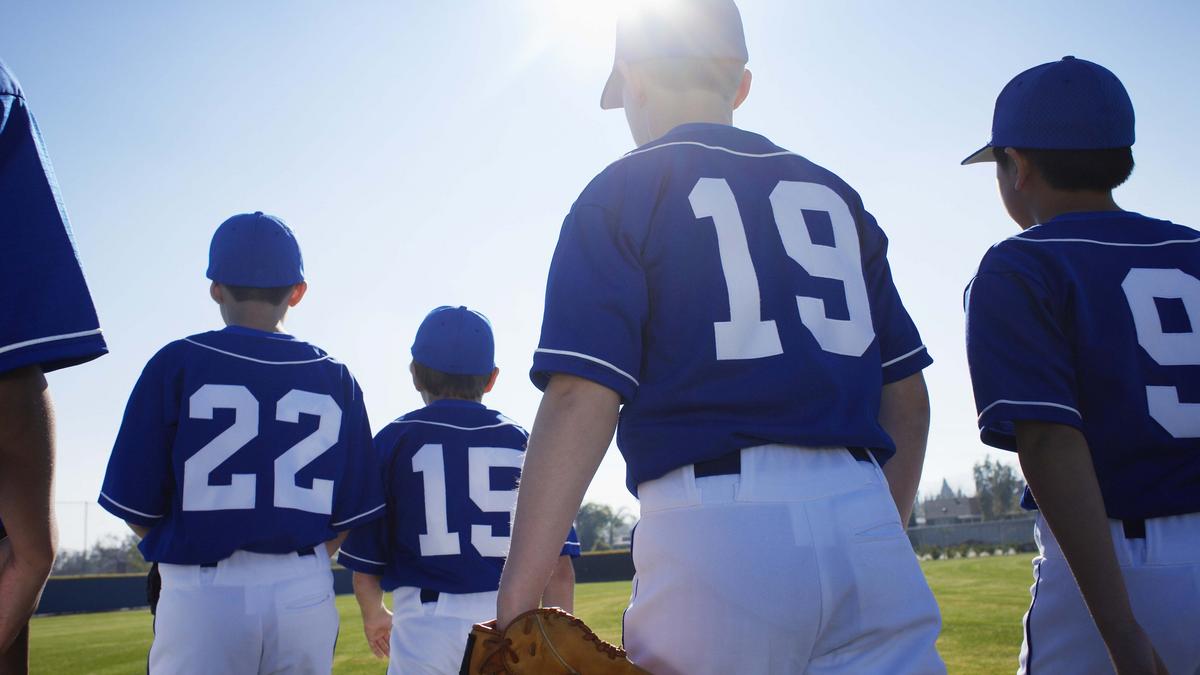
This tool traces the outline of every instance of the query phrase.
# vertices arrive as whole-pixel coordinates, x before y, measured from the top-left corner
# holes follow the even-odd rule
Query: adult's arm
[[[542,602],[543,607],[558,607],[568,612],[574,612],[573,604],[575,576],[572,558],[568,555],[560,555],[556,563],[543,595]]]

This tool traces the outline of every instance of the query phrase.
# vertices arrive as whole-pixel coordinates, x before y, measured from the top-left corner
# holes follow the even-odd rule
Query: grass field
[[[942,610],[944,629],[938,645],[951,673],[983,674],[1016,672],[1016,658],[1022,640],[1020,619],[1028,603],[1029,555],[924,562],[923,567]],[[127,611],[98,614],[37,618],[31,624],[33,673],[63,675],[78,673],[124,675],[144,672],[146,656],[151,639],[151,619],[147,611]],[[576,594],[576,612],[603,637],[619,644],[622,612],[628,599],[630,584],[626,582],[580,584]],[[343,627],[335,658],[334,673],[384,673],[385,665],[371,656],[361,635],[357,608],[351,595],[337,598]]]

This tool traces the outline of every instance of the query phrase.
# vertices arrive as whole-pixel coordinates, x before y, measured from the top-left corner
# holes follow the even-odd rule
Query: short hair
[[[414,361],[413,366],[415,379],[419,388],[430,395],[437,398],[451,398],[475,400],[481,399],[491,379],[491,373],[484,375],[466,375],[449,373],[432,368],[418,362]]]
[[[722,96],[732,101],[736,95],[745,70],[745,62],[734,59],[712,59],[689,57],[674,57],[649,59],[631,64],[633,68],[646,75],[650,80],[671,91],[685,91],[697,89],[707,90]]]
[[[1134,162],[1130,146],[1120,148],[1084,150],[1063,150],[1014,148],[1028,159],[1052,188],[1065,191],[1085,191],[1108,192],[1123,184],[1130,176],[1134,168]],[[1001,147],[995,147],[992,153],[1002,168],[1007,168],[1010,160]]]
[[[288,298],[295,287],[294,285],[264,288],[243,286],[227,285],[223,284],[233,299],[238,302],[254,301],[263,302],[277,306],[283,304]]]

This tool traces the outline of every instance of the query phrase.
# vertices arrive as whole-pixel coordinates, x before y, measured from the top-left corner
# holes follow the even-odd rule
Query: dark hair
[[[663,87],[673,91],[684,91],[692,89],[705,89],[726,97],[732,100],[737,94],[745,69],[745,63],[739,60],[723,59],[711,59],[687,57],[649,59],[635,63],[633,67],[642,72]]]
[[[235,301],[239,302],[254,301],[263,302],[277,306],[285,302],[295,287],[294,285],[265,288],[227,285],[223,284]]]
[[[1062,150],[1014,148],[1028,159],[1052,188],[1065,191],[1084,191],[1109,192],[1126,181],[1133,171],[1134,161],[1130,147],[1090,150]],[[1003,148],[997,147],[993,149],[993,155],[1002,168],[1007,168],[1010,161]]]
[[[435,398],[451,398],[475,400],[481,399],[491,379],[491,373],[484,375],[467,375],[448,373],[428,367],[418,362],[413,362],[414,375],[419,388]]]

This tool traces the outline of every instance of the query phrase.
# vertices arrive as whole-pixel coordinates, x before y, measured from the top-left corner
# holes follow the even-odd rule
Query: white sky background
[[[262,210],[280,215],[297,229],[312,289],[287,326],[349,364],[362,383],[375,429],[421,403],[407,377],[408,349],[419,320],[434,305],[463,303],[489,314],[496,328],[501,381],[486,403],[530,426],[540,396],[526,378],[539,331],[546,271],[562,218],[586,181],[633,145],[620,112],[601,112],[597,101],[612,59],[612,12],[603,0],[465,0],[417,3],[284,1],[180,3],[63,1],[6,4],[0,14],[0,55],[19,76],[45,135],[112,353],[99,361],[50,376],[59,416],[59,499],[95,500],[128,392],[148,357],[169,340],[221,325],[204,278],[208,240],[217,224],[235,212]],[[961,293],[986,247],[1016,231],[1003,213],[989,168],[956,165],[988,139],[993,98],[1011,75],[1068,53],[1109,65],[1126,83],[1138,113],[1137,171],[1117,199],[1126,208],[1196,226],[1200,221],[1194,186],[1197,176],[1200,56],[1193,34],[1200,12],[1192,3],[1063,2],[1048,10],[1039,3],[975,2],[861,3],[742,0],[755,86],[735,122],[834,170],[857,189],[892,240],[890,258],[898,286],[937,363],[926,371],[934,407],[923,492],[934,491],[944,478],[971,492],[971,465],[988,455],[1013,460],[978,443],[963,344]],[[602,466],[587,498],[633,508],[615,447]],[[62,507],[63,546],[82,545],[81,507]],[[93,506],[88,536],[120,532],[122,524]]]

